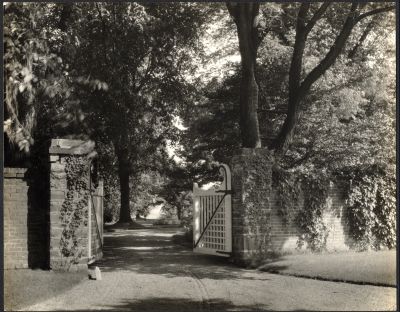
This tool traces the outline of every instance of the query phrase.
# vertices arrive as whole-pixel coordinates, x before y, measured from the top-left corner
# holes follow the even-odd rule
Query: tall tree
[[[301,108],[302,114],[292,143],[283,158],[278,159],[282,166],[291,168],[301,166],[307,168],[314,166],[330,170],[353,164],[393,161],[393,153],[387,152],[394,149],[394,86],[395,78],[393,69],[395,52],[393,48],[395,25],[392,13],[373,17],[374,24],[365,37],[365,32],[371,21],[366,19],[353,30],[353,34],[347,41],[346,47],[331,68],[313,84],[313,88],[307,95]],[[240,67],[230,66],[225,71],[225,78],[213,80],[200,91],[198,99],[194,100],[196,104],[188,115],[182,117],[188,130],[184,131],[181,142],[185,147],[181,155],[187,162],[189,176],[195,176],[198,182],[207,182],[204,178],[216,179],[209,171],[216,162],[226,162],[231,156],[234,149],[240,147],[239,111],[237,107],[241,82]],[[267,37],[259,47],[257,73],[260,90],[259,95],[260,133],[263,146],[269,146],[273,141],[273,137],[278,135],[287,114],[289,71],[295,42],[296,16],[300,4],[280,4],[275,7],[266,6],[262,7],[261,13],[269,18],[267,26],[268,32]],[[347,15],[348,7],[338,4],[331,4],[322,21],[316,24],[307,38],[307,45],[303,54],[301,79],[326,55],[335,39]],[[233,41],[219,47],[219,51],[225,51],[224,57],[237,43]],[[222,42],[221,35],[225,40],[227,31],[232,28],[228,23],[222,33],[215,38],[216,42]],[[350,58],[348,53],[358,45],[357,50]],[[320,5],[312,7],[314,13],[319,9]]]
[[[313,85],[334,63],[343,50],[355,26],[362,20],[373,15],[393,10],[394,6],[386,6],[379,8],[375,8],[362,14],[362,9],[367,4],[352,3],[347,14],[346,18],[329,51],[315,67],[302,79],[301,75],[303,68],[303,56],[308,36],[317,22],[320,20],[330,5],[330,2],[325,2],[315,11],[311,18],[307,18],[311,4],[309,3],[301,3],[297,17],[295,42],[289,74],[289,95],[287,116],[277,137],[270,147],[277,150],[280,153],[284,153],[287,149],[292,140],[295,127],[299,118],[300,108],[300,104],[304,99]]]
[[[22,4],[6,4],[5,42],[6,46],[6,111],[5,130],[9,132],[9,137],[26,150],[33,142],[33,134],[31,130],[38,119],[37,112],[43,113],[40,119],[56,121],[61,113],[65,116],[65,127],[47,134],[49,137],[83,133],[101,143],[99,146],[113,146],[101,152],[115,152],[121,191],[121,221],[130,222],[130,178],[153,166],[153,162],[165,157],[166,139],[174,140],[176,136],[172,117],[177,114],[180,105],[188,105],[185,75],[190,68],[190,60],[197,50],[199,31],[207,16],[207,7],[192,3],[157,4],[121,3],[98,3],[52,4],[48,3]]]
[[[121,198],[120,222],[131,222],[130,187],[131,178],[140,176],[141,172],[148,169],[165,147],[167,139],[174,139],[173,117],[179,109],[178,104],[184,103],[187,96],[183,72],[188,69],[190,53],[196,49],[199,26],[204,22],[205,14],[196,4],[89,3],[91,4],[75,4],[75,10],[81,18],[69,27],[75,31],[75,35],[80,43],[75,52],[68,61],[71,67],[70,72],[81,77],[90,77],[94,83],[88,83],[86,78],[81,79],[83,86],[80,92],[87,95],[87,101],[80,101],[84,116],[92,137],[105,143],[112,144],[117,161]],[[80,27],[83,18],[86,27]]]
[[[394,5],[384,5],[352,3],[343,24],[339,27],[337,35],[329,51],[306,77],[302,78],[303,66],[303,56],[309,34],[320,20],[331,4],[326,2],[316,7],[310,3],[302,3],[298,11],[296,21],[296,34],[289,74],[289,86],[288,109],[286,118],[277,137],[268,147],[284,155],[292,139],[294,130],[298,120],[300,111],[300,104],[309,92],[312,86],[334,63],[343,50],[354,28],[360,21],[377,14],[395,9]],[[256,3],[235,3],[227,2],[227,8],[237,26],[239,45],[239,50],[241,54],[242,76],[240,102],[242,143],[242,147],[260,147],[261,145],[258,116],[257,115],[259,88],[255,71],[257,63],[257,52],[261,42],[269,29],[265,27],[267,23],[260,17],[260,5]],[[286,39],[285,35],[281,32],[281,38]],[[359,38],[361,42],[366,39]],[[366,7],[368,11],[363,11]]]
[[[241,137],[243,147],[261,147],[261,143],[259,127],[258,114],[257,116],[259,90],[256,78],[256,64],[258,48],[262,40],[262,34],[260,31],[260,22],[259,11],[260,3],[255,2],[251,3],[232,3],[228,2],[227,7],[237,27],[239,43],[239,48],[241,56],[242,74],[240,98],[240,115]]]

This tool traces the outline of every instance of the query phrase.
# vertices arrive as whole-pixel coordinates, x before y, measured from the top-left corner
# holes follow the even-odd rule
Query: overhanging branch
[[[387,6],[389,7],[385,7],[372,10],[368,12],[362,14],[357,17],[356,22],[356,23],[369,16],[381,13],[390,11],[395,9],[397,7],[395,6]]]
[[[302,93],[308,92],[314,82],[325,73],[328,68],[333,64],[337,57],[341,52],[356,23],[356,10],[358,6],[358,3],[353,3],[351,7],[345,22],[342,28],[330,50],[318,65],[309,73],[301,84],[300,87]]]
[[[376,18],[373,18],[368,24],[364,30],[360,38],[356,44],[350,51],[348,54],[348,58],[351,59],[355,56],[356,53],[359,48],[363,43],[373,28],[376,22]]]
[[[307,33],[310,32],[318,20],[321,19],[322,16],[330,5],[330,2],[324,2],[315,13],[311,19],[306,26],[306,29]]]

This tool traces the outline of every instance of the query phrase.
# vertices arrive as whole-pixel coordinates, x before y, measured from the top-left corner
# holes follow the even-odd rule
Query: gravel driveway
[[[38,304],[24,308],[23,310],[99,310],[160,311],[214,311],[323,310],[396,310],[396,288],[368,286],[314,280],[278,275],[252,270],[241,269],[230,264],[227,259],[211,256],[194,254],[186,247],[174,243],[173,236],[179,232],[179,228],[150,227],[142,229],[117,229],[105,233],[104,244],[104,259],[97,264],[102,270],[102,281],[85,280],[63,293]]]

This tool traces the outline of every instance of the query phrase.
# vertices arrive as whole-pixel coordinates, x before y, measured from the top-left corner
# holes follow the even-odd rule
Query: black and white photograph
[[[3,34],[3,306],[4,311],[377,311],[398,311],[397,291],[396,86],[396,33],[398,5],[395,1],[235,1],[202,2],[198,1],[47,1],[21,2],[2,2]]]

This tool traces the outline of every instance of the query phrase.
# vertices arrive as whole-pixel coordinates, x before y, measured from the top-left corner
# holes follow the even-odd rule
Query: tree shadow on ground
[[[270,311],[267,306],[259,305],[236,305],[229,301],[217,299],[213,299],[202,301],[198,301],[182,298],[148,298],[150,299],[138,300],[127,300],[113,307],[103,307],[107,310],[130,311]]]
[[[145,229],[147,228],[146,225],[133,221],[131,222],[121,223],[117,222],[112,224],[107,224],[104,228],[105,231],[108,232],[115,232],[115,230],[122,229],[128,230],[129,228],[130,230],[137,229]]]
[[[257,277],[244,274],[249,270],[237,267],[226,258],[222,257],[207,255],[193,253],[192,249],[186,246],[177,244],[173,237],[182,230],[178,228],[162,228],[154,227],[152,228],[129,230],[130,229],[118,230],[105,234],[104,240],[103,259],[95,263],[104,272],[124,271],[124,270],[136,272],[142,274],[157,274],[166,277],[182,277],[186,276],[191,277],[214,279],[246,279],[269,280],[265,274],[259,274]]]
[[[219,299],[212,299],[201,301],[196,301],[184,298],[159,298],[151,298],[140,300],[126,300],[115,306],[103,306],[100,308],[104,311],[222,311],[275,311],[266,305],[255,304],[251,305],[247,305],[235,304],[230,301]],[[307,311],[305,310],[289,310],[292,311]]]

